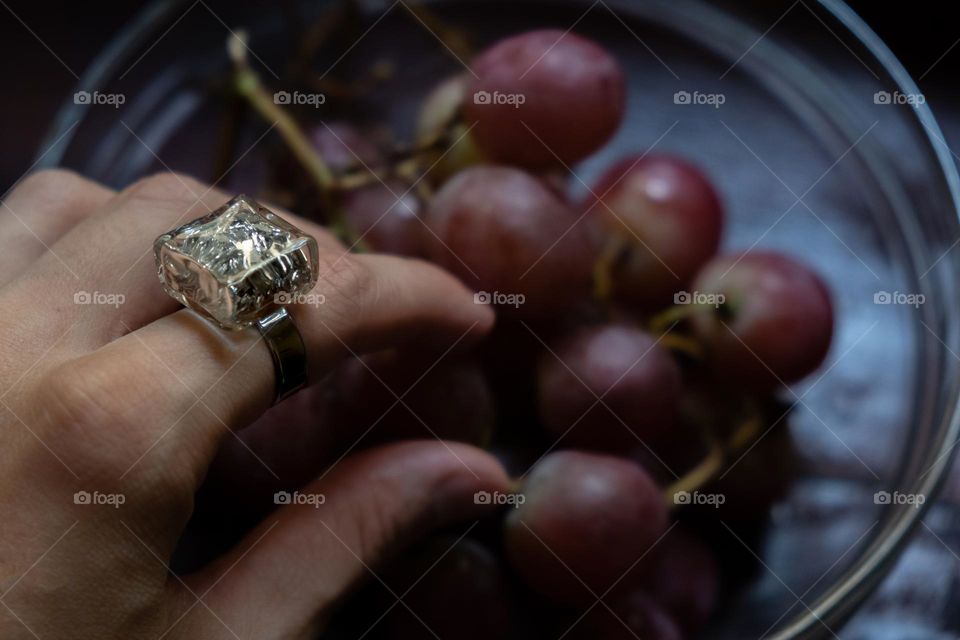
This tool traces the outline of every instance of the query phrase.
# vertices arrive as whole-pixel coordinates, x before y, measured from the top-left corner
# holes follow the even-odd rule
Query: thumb
[[[291,502],[271,515],[231,552],[185,580],[192,594],[184,594],[193,606],[177,626],[182,637],[253,637],[267,639],[315,638],[329,616],[330,610],[346,593],[366,578],[376,579],[376,564],[386,553],[436,527],[485,515],[494,507],[474,501],[476,491],[509,491],[509,477],[491,455],[468,445],[438,441],[414,441],[384,446],[349,457],[291,498]]]

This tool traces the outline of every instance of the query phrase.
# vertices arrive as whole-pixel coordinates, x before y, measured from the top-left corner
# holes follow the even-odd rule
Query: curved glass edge
[[[139,48],[147,35],[165,25],[173,13],[187,4],[187,0],[159,0],[150,3],[133,17],[95,58],[82,74],[70,94],[81,91],[93,92],[109,77],[118,70],[120,64]],[[90,108],[91,104],[77,104],[69,100],[58,110],[46,135],[39,146],[34,165],[39,168],[47,168],[59,165],[76,132],[76,128]]]
[[[929,500],[920,508],[901,509],[886,528],[886,535],[879,536],[870,553],[865,553],[857,563],[841,576],[834,586],[798,617],[772,636],[770,640],[794,640],[832,636],[830,627],[844,623],[882,581],[898,558],[898,553],[909,541],[909,537],[934,502]],[[848,6],[840,0],[819,0],[820,4],[857,38],[871,53],[904,93],[919,94],[919,89],[914,80],[893,53],[872,29]],[[955,383],[948,406],[953,406],[942,423],[936,438],[939,445],[928,452],[930,471],[919,480],[911,491],[928,495],[937,494],[953,461],[955,450],[954,444],[960,436],[960,392]],[[913,106],[913,113],[920,123],[940,166],[953,202],[953,213],[960,218],[960,178],[938,123],[927,104]]]

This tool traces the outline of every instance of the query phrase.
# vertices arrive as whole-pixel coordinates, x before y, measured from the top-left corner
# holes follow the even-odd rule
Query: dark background
[[[0,0],[0,57],[3,61],[3,89],[0,100],[0,138],[4,147],[0,160],[0,192],[6,191],[31,165],[50,122],[60,105],[71,96],[76,78],[111,38],[146,2],[71,2],[55,3],[26,0]],[[960,117],[949,93],[960,67],[960,27],[954,16],[954,3],[923,0],[907,3],[879,2],[875,0],[850,0],[849,4],[878,32],[918,82],[950,137],[950,121]]]

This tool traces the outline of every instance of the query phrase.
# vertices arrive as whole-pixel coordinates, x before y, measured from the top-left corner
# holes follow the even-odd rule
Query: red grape
[[[508,582],[500,560],[489,550],[475,540],[444,535],[425,542],[401,558],[384,572],[384,580],[398,597],[403,596],[403,604],[395,607],[386,615],[377,636],[392,639],[437,639],[488,640],[505,637],[509,634],[511,613]]]
[[[384,183],[376,182],[345,193],[341,203],[342,210],[347,223],[366,245],[378,252],[417,257],[423,256],[426,240],[425,235],[429,233],[420,219],[421,202],[415,193],[407,193],[409,188],[404,182],[397,180],[388,180]]]
[[[696,278],[693,289],[701,294],[722,294],[724,302],[714,311],[695,314],[691,319],[695,333],[703,343],[707,352],[708,364],[716,379],[743,387],[766,390],[798,380],[816,369],[824,359],[831,343],[833,324],[833,312],[828,290],[818,276],[792,258],[777,253],[759,252],[723,256],[711,261]]]
[[[667,534],[655,549],[655,555],[651,563],[651,572],[647,579],[647,591],[661,605],[670,612],[687,633],[693,633],[703,627],[716,608],[719,592],[719,579],[717,563],[712,551],[696,537],[677,527]]]
[[[485,292],[501,309],[525,317],[540,318],[564,311],[589,292],[593,259],[592,248],[584,226],[573,211],[538,180],[518,169],[480,166],[465,170],[447,182],[434,198],[428,212],[427,221],[441,242],[430,242],[428,248],[432,258],[478,291]]]
[[[673,295],[687,286],[699,270],[716,252],[720,242],[724,215],[720,200],[709,181],[700,170],[681,159],[666,155],[629,156],[607,170],[583,204],[598,229],[599,242],[606,248],[622,247],[611,274],[614,297],[642,308],[660,308],[672,302]]]
[[[327,198],[287,151],[271,167],[275,192],[344,232],[354,232],[373,251],[430,259],[478,292],[474,302],[495,305],[501,322],[472,357],[432,358],[416,351],[383,351],[344,362],[322,384],[279,406],[222,448],[200,493],[196,513],[178,558],[192,571],[232,545],[274,506],[272,492],[301,487],[346,450],[398,439],[440,438],[487,446],[510,473],[524,475],[511,501],[471,530],[469,538],[432,534],[380,571],[385,580],[366,585],[359,615],[346,621],[375,638],[480,638],[539,637],[560,625],[569,638],[676,640],[703,629],[718,606],[721,573],[728,589],[757,565],[739,538],[756,547],[775,501],[789,488],[795,461],[786,424],[765,432],[782,414],[774,392],[816,370],[829,351],[834,324],[830,293],[818,275],[788,256],[762,251],[716,257],[725,225],[724,203],[705,172],[685,159],[662,153],[626,156],[607,168],[581,203],[567,201],[569,168],[606,144],[623,121],[627,97],[625,75],[614,55],[587,38],[557,29],[518,33],[485,49],[468,72],[442,79],[419,105],[413,144],[392,150],[375,132],[346,122],[308,123],[304,132],[340,182]],[[657,339],[665,318],[678,319],[683,333],[666,346]],[[373,624],[369,604],[382,604],[383,621]],[[666,532],[671,508],[684,527]],[[366,180],[363,167],[373,167],[386,182]],[[682,487],[693,499],[667,504]],[[406,193],[414,176],[424,181],[417,192]]]
[[[348,447],[365,433],[364,442],[379,442],[398,439],[438,438],[482,444],[488,440],[495,421],[493,400],[482,372],[476,364],[461,360],[443,360],[435,364],[432,359],[414,357],[409,354],[390,351],[365,356],[345,362],[336,372],[334,382],[338,400],[337,414],[341,422],[344,444]]]
[[[524,499],[523,503],[509,513],[506,520],[505,545],[511,563],[524,580],[536,591],[557,601],[574,604],[592,604],[597,597],[612,587],[648,549],[662,533],[666,524],[666,507],[658,489],[638,465],[620,458],[575,451],[560,451],[548,455],[535,466],[524,480],[520,492]]]
[[[651,335],[637,328],[621,324],[607,324],[581,328],[555,345],[550,353],[543,354],[538,380],[540,414],[548,430],[571,446],[619,450],[667,433],[677,419],[682,388],[679,369],[669,352],[658,344]]]
[[[540,170],[575,162],[587,156],[605,143],[619,126],[625,107],[625,79],[618,62],[599,45],[578,35],[557,30],[539,30],[519,34],[492,45],[476,59],[464,106],[465,119],[468,125],[476,123],[470,134],[483,154],[496,162]]]
[[[346,122],[335,121],[327,123],[321,123],[312,127],[308,132],[309,137],[315,148],[329,168],[335,173],[342,173],[352,169],[364,171],[365,167],[375,168],[384,162],[384,155],[380,147],[355,126]]]
[[[684,636],[674,619],[656,602],[641,591],[632,592],[612,598],[608,608],[601,603],[594,607],[575,625],[568,637],[572,640],[682,640]]]

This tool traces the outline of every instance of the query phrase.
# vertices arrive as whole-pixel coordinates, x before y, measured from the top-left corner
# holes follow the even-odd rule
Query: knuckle
[[[49,211],[51,215],[74,216],[87,209],[86,204],[97,205],[106,199],[111,193],[108,189],[70,170],[58,168],[38,170],[24,178],[12,193],[11,199],[21,198],[30,202],[33,209],[44,211]]]
[[[59,364],[41,378],[36,393],[41,394],[35,403],[42,408],[44,429],[77,464],[92,474],[123,472],[149,444],[139,435],[145,431],[135,423],[134,413],[122,399],[126,396],[122,382],[105,370],[86,360],[80,359]]]
[[[172,199],[178,199],[194,201],[206,191],[207,187],[197,180],[187,175],[173,172],[162,172],[145,177],[138,180],[124,190],[124,195],[132,199],[168,201]]]
[[[168,448],[174,445],[148,426],[149,413],[138,399],[142,397],[142,381],[130,377],[128,372],[113,371],[91,358],[82,358],[59,364],[39,377],[32,393],[33,405],[41,407],[41,438],[52,443],[69,465],[81,478],[113,485],[121,482],[134,501],[146,495],[152,500],[168,501],[167,509],[187,503],[195,491],[199,480],[185,460],[177,458]]]
[[[85,428],[91,423],[97,423],[109,414],[110,409],[102,404],[104,400],[96,391],[97,381],[97,373],[91,370],[78,360],[73,360],[57,365],[47,372],[41,381],[40,387],[45,393],[44,405],[47,409],[47,416],[50,421],[58,423],[54,427],[74,425]]]
[[[34,194],[63,193],[76,184],[84,181],[80,176],[69,170],[57,168],[51,168],[35,171],[25,177],[17,187],[17,191],[22,191]]]

